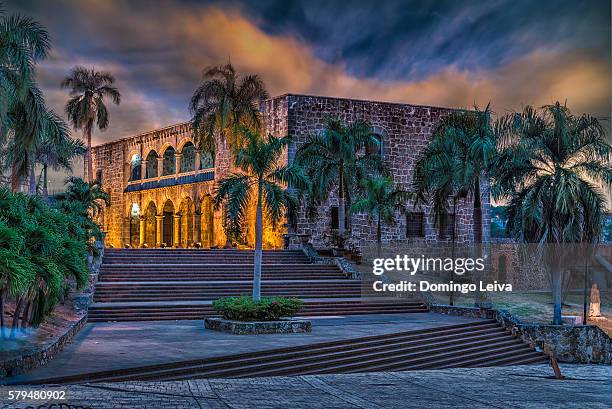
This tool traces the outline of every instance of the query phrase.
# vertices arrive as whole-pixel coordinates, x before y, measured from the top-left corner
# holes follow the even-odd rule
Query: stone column
[[[147,164],[146,160],[142,160],[141,165],[141,180],[147,179],[146,178],[146,168]]]
[[[195,165],[194,165],[196,173],[199,172],[200,168],[201,160],[201,151],[197,150],[195,152]]]
[[[180,170],[181,160],[182,154],[177,152],[176,154],[175,152],[175,173],[178,177],[179,172],[180,174]]]
[[[176,214],[172,217],[174,217],[174,221],[173,226],[174,230],[173,235],[173,247],[177,248],[178,247],[179,247],[180,230],[181,216],[180,214]]]
[[[195,229],[194,239],[195,243],[201,242],[201,212],[197,210],[194,214],[194,231]]]
[[[158,172],[157,177],[159,178],[163,173],[163,158],[162,156],[158,156],[157,160],[158,162]]]
[[[144,216],[140,216],[139,223],[139,247],[143,247],[145,241],[146,219]]]
[[[156,220],[156,246],[159,247],[161,246],[163,235],[163,215],[157,215],[155,216]]]

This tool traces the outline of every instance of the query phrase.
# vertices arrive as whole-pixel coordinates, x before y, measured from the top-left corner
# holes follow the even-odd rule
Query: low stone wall
[[[205,328],[207,329],[239,335],[270,334],[302,333],[311,332],[312,325],[311,321],[287,319],[276,321],[248,322],[235,321],[218,318],[205,318]]]
[[[318,253],[310,243],[300,245],[302,250],[310,260],[314,264],[333,264],[337,266],[346,276],[355,279],[361,279],[362,277],[361,273],[355,269],[351,263],[343,257],[321,257]]]
[[[43,346],[38,350],[34,352],[15,358],[0,362],[0,378],[4,377],[17,375],[40,366],[46,365],[58,353],[63,349],[65,345],[69,344],[87,322],[87,316],[85,315],[70,326],[65,333],[52,342]]]
[[[484,309],[443,305],[430,305],[431,312],[468,317],[494,319],[503,327],[511,331],[514,336],[518,337],[529,345],[555,357],[560,362],[590,364],[612,364],[612,341],[608,335],[597,326],[589,325],[572,326],[568,325],[553,325],[525,323],[503,310]]]

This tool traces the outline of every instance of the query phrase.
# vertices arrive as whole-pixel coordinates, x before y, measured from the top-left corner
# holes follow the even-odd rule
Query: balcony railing
[[[185,172],[177,174],[167,175],[139,180],[129,181],[123,192],[135,192],[139,191],[166,187],[210,181],[214,179],[214,168]]]

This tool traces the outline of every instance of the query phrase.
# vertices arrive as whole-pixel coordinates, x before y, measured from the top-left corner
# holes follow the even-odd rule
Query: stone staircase
[[[163,380],[184,380],[202,378],[229,378],[344,373],[353,373],[379,371],[397,371],[462,367],[476,367],[547,363],[547,356],[535,351],[526,344],[513,337],[493,320],[479,320],[461,324],[373,336],[311,344],[239,354],[211,357],[202,359],[91,373],[62,377],[36,380],[35,384],[62,384],[67,383]]]
[[[106,249],[92,304],[89,309],[89,322],[198,319],[215,314],[211,302],[220,297],[252,294],[253,252],[244,250],[160,249]],[[306,302],[298,314],[304,316],[315,316],[384,313],[426,312],[427,308],[421,301],[367,302],[361,299],[361,281],[349,279],[336,265],[312,264],[305,254],[298,250],[264,250],[262,272],[262,295],[298,297]]]

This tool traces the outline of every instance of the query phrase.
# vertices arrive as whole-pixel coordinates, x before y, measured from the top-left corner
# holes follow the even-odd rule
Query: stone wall
[[[375,131],[382,139],[382,151],[384,162],[391,171],[396,185],[409,189],[412,181],[413,168],[422,150],[428,142],[433,130],[440,118],[453,110],[446,108],[324,97],[297,95],[290,94],[273,98],[265,103],[266,123],[269,131],[277,136],[289,134],[293,137],[295,142],[289,151],[289,159],[293,158],[297,147],[306,140],[309,135],[320,132],[324,129],[326,117],[335,117],[347,122],[362,120],[370,122],[373,126]],[[317,220],[310,220],[303,209],[300,213],[298,223],[297,234],[312,235],[312,243],[318,248],[328,246],[325,236],[330,234],[331,220],[331,206],[338,206],[337,195],[331,194],[327,203],[319,208]],[[425,208],[425,238],[406,239],[406,218],[397,214],[397,226],[383,226],[383,241],[413,241],[417,246],[439,241],[438,231],[429,208]],[[376,225],[365,215],[353,215],[351,222],[351,244],[359,247],[372,240],[376,233]],[[472,227],[472,203],[468,201],[459,202],[457,213],[457,242],[469,242],[473,240]],[[488,220],[489,213],[488,186],[483,183],[484,211],[483,219]],[[484,238],[488,238],[488,223],[484,223]],[[285,117],[288,126],[282,126]]]
[[[477,318],[494,319],[503,327],[532,347],[554,356],[559,362],[588,364],[592,363],[612,365],[612,342],[609,336],[597,326],[589,325],[574,326],[570,325],[552,325],[525,323],[516,318],[506,311],[442,305],[430,305],[430,312]]]
[[[451,109],[403,104],[298,95],[284,95],[264,101],[262,108],[266,132],[278,136],[291,135],[295,140],[281,159],[281,163],[291,163],[297,148],[309,135],[323,131],[327,117],[336,117],[346,122],[369,121],[382,141],[382,153],[385,164],[392,172],[396,185],[410,189],[414,164],[429,140],[433,130],[440,118],[452,111]],[[151,203],[155,204],[155,210],[160,216],[165,202],[170,200],[178,218],[185,214],[179,210],[183,202],[192,203],[196,211],[201,208],[204,198],[212,194],[219,179],[227,175],[231,168],[231,155],[223,142],[218,141],[213,180],[175,186],[129,191],[131,187],[145,181],[156,180],[162,182],[175,177],[178,181],[179,175],[159,176],[141,181],[130,181],[130,161],[137,154],[144,162],[152,151],[162,164],[164,151],[172,146],[179,164],[183,145],[193,141],[189,123],[182,123],[94,147],[93,152],[94,175],[100,175],[103,186],[111,195],[111,206],[105,209],[100,219],[107,236],[107,245],[120,248],[127,244],[134,245],[134,224],[130,229],[130,211],[135,204],[144,215]],[[312,243],[317,247],[328,247],[331,233],[331,206],[338,206],[337,196],[332,193],[325,205],[321,206],[317,220],[308,219],[303,209],[299,216],[297,234],[312,235]],[[418,247],[441,241],[430,208],[414,209],[425,212],[424,237],[406,239],[406,217],[398,214],[396,226],[383,226],[383,241],[408,241]],[[349,246],[360,247],[375,237],[376,225],[367,215],[359,214],[351,217]],[[457,243],[473,241],[472,222],[472,202],[465,200],[460,202],[457,211]],[[277,247],[283,244],[282,235],[287,229],[281,226],[274,230],[268,222],[264,236],[270,247]],[[223,245],[225,241],[221,210],[214,213],[214,244]],[[484,211],[484,237],[488,238],[489,203],[487,198],[488,186],[483,183]],[[254,232],[248,227],[245,235],[253,242]],[[254,213],[248,219],[253,219]]]

